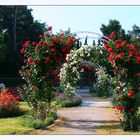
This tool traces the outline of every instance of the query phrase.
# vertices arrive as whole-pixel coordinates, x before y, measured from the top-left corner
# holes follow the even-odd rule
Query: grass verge
[[[6,118],[1,118],[0,121],[0,135],[6,135],[23,134],[32,134],[30,133],[37,129],[41,129],[53,123],[56,119],[56,114],[54,113],[55,114],[50,114],[47,118],[44,123],[36,119],[33,119],[29,114],[30,109],[27,104],[28,103],[22,102],[20,102],[20,107],[25,113],[25,114],[18,117]]]

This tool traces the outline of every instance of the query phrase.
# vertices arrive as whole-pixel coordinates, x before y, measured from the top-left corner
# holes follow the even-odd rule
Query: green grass
[[[39,129],[47,126],[53,123],[56,119],[56,118],[55,114],[54,114],[50,116],[46,119],[45,123],[43,123],[38,120],[33,119],[29,114],[30,109],[27,104],[26,102],[20,102],[20,107],[24,112],[25,110],[25,114],[21,116],[17,117],[7,118],[1,118],[0,121],[0,135],[4,135],[19,134],[32,134],[30,133],[36,130],[34,129]]]
[[[22,118],[23,117],[15,117],[11,118],[6,118],[0,119],[0,133],[1,135],[10,134],[25,134],[30,132],[34,130],[34,128],[24,126],[21,124]]]
[[[28,114],[28,113],[30,109],[27,104],[28,103],[22,102],[20,102],[20,107],[24,112],[25,110],[26,114],[18,117],[5,118],[1,118],[0,121],[0,134],[4,134],[2,135],[7,134],[24,134],[34,130],[33,128],[29,127],[27,127],[23,126],[21,122],[22,122],[25,115]]]

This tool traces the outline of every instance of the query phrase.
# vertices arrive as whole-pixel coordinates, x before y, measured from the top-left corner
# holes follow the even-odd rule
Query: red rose
[[[36,53],[38,51],[38,47],[35,47],[34,51],[35,50]]]
[[[42,34],[41,36],[40,34],[39,38],[43,38]]]
[[[68,38],[67,42],[68,41],[70,43],[74,42],[73,41],[72,38]]]
[[[20,68],[19,73],[22,73],[22,70]]]
[[[55,42],[60,43],[60,39],[59,39]]]
[[[122,71],[121,74],[122,76],[126,75],[126,72]]]
[[[128,52],[130,56],[133,56],[133,52],[129,50]]]
[[[120,40],[116,39],[118,40],[115,40],[115,43],[120,43]]]
[[[30,72],[30,70],[26,70],[26,72],[30,75],[31,70]]]
[[[51,31],[52,30],[52,26],[49,26],[48,29],[48,31]]]
[[[29,45],[31,41],[29,40],[27,41],[23,44],[23,46],[24,48],[28,46]]]
[[[140,77],[140,73],[137,73],[136,76]]]
[[[109,38],[113,38],[115,34],[115,32],[112,32],[110,36],[109,37]]]
[[[39,48],[43,43],[42,39],[38,44]]]
[[[131,110],[129,111],[134,112],[134,108],[133,107],[129,109]]]
[[[108,52],[111,53],[113,52],[113,49],[112,48],[108,48]]]
[[[115,81],[117,84],[119,80],[117,79],[115,79]]]
[[[134,96],[134,91],[131,89],[130,88],[128,95],[129,99],[130,98]]]
[[[28,76],[29,81],[31,78],[31,76]]]
[[[60,36],[60,38],[64,36],[64,33],[61,33]]]
[[[35,62],[34,61],[34,59],[32,58],[28,58],[28,62],[31,63]]]
[[[20,52],[23,53],[25,52],[25,49],[23,47]]]
[[[24,59],[24,63],[28,62],[27,61],[27,59]]]
[[[8,106],[10,102],[8,101],[7,101],[3,103],[5,104],[3,105]]]
[[[127,60],[128,64],[130,62],[130,58],[128,58]]]
[[[124,108],[123,106],[117,106],[117,110],[121,111],[125,109]]]
[[[3,107],[3,105],[4,104],[0,103],[0,107]]]
[[[45,41],[44,44],[45,48],[47,45],[47,43]]]
[[[35,45],[36,43],[37,42],[32,42],[32,45]]]
[[[124,46],[122,44],[118,44],[116,48],[118,49],[122,49]]]

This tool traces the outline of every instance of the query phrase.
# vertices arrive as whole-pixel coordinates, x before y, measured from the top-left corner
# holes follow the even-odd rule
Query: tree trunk
[[[17,8],[19,7],[15,6],[14,9],[14,48],[16,49],[17,48],[16,37],[16,30],[17,18]]]

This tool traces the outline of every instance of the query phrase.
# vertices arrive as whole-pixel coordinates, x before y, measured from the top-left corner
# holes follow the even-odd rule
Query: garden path
[[[115,112],[112,108],[112,105],[110,100],[108,99],[102,99],[94,97],[93,97],[89,94],[88,90],[84,89],[82,90],[78,89],[77,92],[82,97],[83,101],[82,105],[78,107],[65,108],[60,110],[58,110],[58,115],[60,118],[64,118],[63,122],[62,120],[60,121],[58,120],[54,126],[50,127],[45,130],[38,130],[34,133],[37,134],[45,135],[54,134],[62,135],[71,134],[88,134],[92,135],[93,134],[97,134],[97,130],[102,129],[100,128],[110,127],[110,126],[118,124],[118,118]]]

